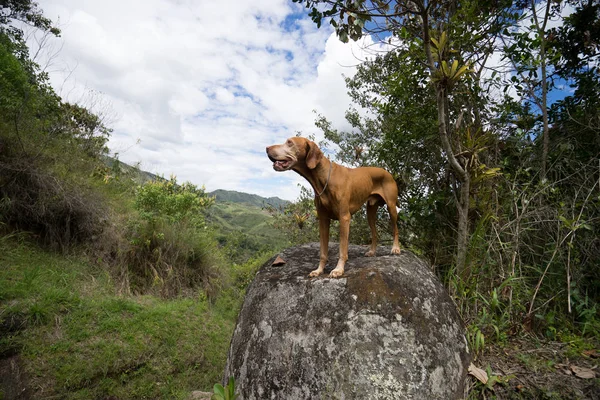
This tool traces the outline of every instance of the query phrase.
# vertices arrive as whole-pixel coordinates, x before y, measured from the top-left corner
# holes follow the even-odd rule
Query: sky
[[[141,169],[167,177],[174,173],[180,182],[189,181],[210,190],[225,189],[295,200],[299,192],[298,182],[308,186],[300,176],[292,172],[275,173],[265,153],[265,146],[284,141],[299,132],[322,139],[322,134],[314,125],[315,111],[327,117],[336,128],[349,128],[343,116],[350,104],[343,76],[353,77],[357,65],[371,53],[369,37],[358,43],[341,44],[327,24],[318,29],[301,6],[289,0],[113,0],[93,1],[71,0],[44,0],[39,3],[45,15],[57,23],[62,32],[61,37],[43,40],[40,36],[29,38],[33,55],[44,44],[36,59],[49,74],[53,88],[67,101],[79,103],[106,117],[107,124],[114,129],[109,144],[109,149],[127,164],[139,163]]]
[[[299,184],[309,187],[302,177],[292,172],[275,172],[265,152],[265,147],[300,133],[322,139],[322,132],[313,125],[317,114],[325,115],[336,129],[351,129],[344,116],[350,105],[344,78],[355,75],[357,65],[377,52],[385,51],[384,45],[374,44],[369,36],[356,43],[342,44],[326,22],[319,30],[308,17],[305,8],[288,0],[44,0],[39,3],[45,15],[54,21],[62,31],[61,38],[44,37],[34,31],[29,39],[31,53],[49,75],[56,92],[66,101],[78,103],[105,117],[107,125],[114,129],[108,145],[112,154],[127,163],[139,165],[141,169],[167,177],[175,175],[179,182],[189,181],[210,191],[224,189],[295,200],[300,192]],[[498,51],[487,62],[496,65],[503,64]],[[566,6],[563,17],[572,11]],[[560,22],[550,21],[551,27]]]

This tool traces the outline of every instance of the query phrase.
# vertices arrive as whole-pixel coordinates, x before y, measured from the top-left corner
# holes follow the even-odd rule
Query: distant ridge
[[[143,184],[150,181],[159,180],[164,180],[164,178],[155,174],[142,170],[136,166],[132,166],[116,158],[109,156],[103,156],[104,161],[105,165],[111,169],[119,172],[119,173],[129,177],[138,184]]]
[[[262,207],[266,205],[270,205],[277,208],[284,207],[290,203],[289,201],[274,197],[265,198],[258,195],[234,191],[218,189],[207,194],[214,196],[218,202],[224,202],[239,203],[258,207]]]

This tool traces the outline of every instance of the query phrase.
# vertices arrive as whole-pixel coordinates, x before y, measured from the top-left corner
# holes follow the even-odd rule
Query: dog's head
[[[323,153],[313,141],[300,137],[290,137],[285,143],[276,145],[268,146],[266,150],[268,157],[273,163],[273,169],[276,171],[286,171],[292,169],[296,170],[304,168],[313,169],[317,166],[323,157]]]

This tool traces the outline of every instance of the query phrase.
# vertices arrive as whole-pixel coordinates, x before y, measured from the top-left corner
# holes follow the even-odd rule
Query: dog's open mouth
[[[269,159],[273,162],[273,169],[277,171],[283,171],[287,170],[291,167],[292,161],[290,160],[277,160],[270,156],[269,155]]]
[[[278,171],[283,171],[289,169],[291,162],[290,160],[277,160],[279,161],[274,161],[273,166],[274,169]]]

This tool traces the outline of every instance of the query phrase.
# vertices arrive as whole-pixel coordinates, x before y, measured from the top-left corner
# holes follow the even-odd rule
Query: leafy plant
[[[235,393],[235,382],[234,377],[230,377],[227,385],[224,387],[219,383],[215,384],[213,388],[214,393],[211,398],[211,400],[234,400],[238,397]]]
[[[175,176],[171,176],[169,180],[159,179],[145,184],[139,187],[136,195],[135,206],[140,212],[143,217],[148,220],[153,220],[159,218],[166,218],[173,222],[189,219],[199,222],[202,216],[200,213],[210,207],[214,202],[214,198],[207,195],[203,187],[200,188],[188,182],[182,184],[178,184]]]
[[[468,336],[467,334],[468,339],[469,347],[475,356],[482,354],[485,346],[485,336],[477,326],[471,325],[468,329]]]

